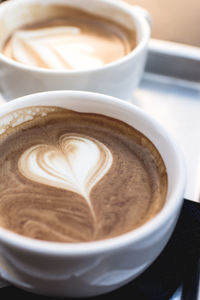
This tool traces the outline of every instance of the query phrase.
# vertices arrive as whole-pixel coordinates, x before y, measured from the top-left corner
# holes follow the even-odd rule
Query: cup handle
[[[145,19],[146,19],[146,20],[151,28],[152,28],[152,18],[148,11],[142,7],[141,7],[137,5],[133,5],[129,4],[132,10],[139,15]]]

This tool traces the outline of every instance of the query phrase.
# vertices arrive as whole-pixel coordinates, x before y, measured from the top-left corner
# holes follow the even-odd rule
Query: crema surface
[[[165,166],[158,152],[151,142],[140,133],[124,123],[111,118],[96,114],[80,113],[60,108],[39,106],[18,110],[0,120],[0,226],[24,236],[42,240],[62,242],[84,242],[105,239],[125,233],[140,226],[149,220],[159,212],[165,202],[167,187],[167,178]]]
[[[134,30],[129,30],[118,24],[103,18],[86,13],[77,9],[62,7],[66,17],[46,18],[39,23],[32,23],[15,30],[8,39],[3,47],[2,52],[4,55],[16,61],[27,65],[32,66],[50,69],[58,69],[81,70],[97,68],[117,60],[125,56],[135,48],[136,44],[136,34]]]

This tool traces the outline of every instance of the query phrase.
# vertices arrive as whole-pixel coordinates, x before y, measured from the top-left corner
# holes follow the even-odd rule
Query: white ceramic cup
[[[136,277],[150,265],[162,251],[169,239],[174,229],[183,201],[185,181],[185,167],[179,149],[166,130],[148,114],[139,108],[124,101],[106,95],[77,91],[56,91],[29,95],[9,102],[1,107],[0,116],[0,123],[3,116],[20,108],[39,105],[58,106],[81,112],[98,113],[121,120],[134,127],[150,139],[160,152],[166,166],[168,177],[168,189],[166,202],[162,210],[151,220],[139,228],[120,236],[100,241],[71,244],[40,241],[24,237],[1,228],[0,229],[0,273],[2,278],[23,289],[36,293],[54,296],[83,297],[99,295],[113,290],[127,283]]]
[[[129,54],[123,58],[101,67],[89,70],[54,70],[46,69],[25,65],[17,62],[7,57],[0,53],[0,92],[7,101],[18,97],[37,92],[55,90],[80,90],[96,92],[110,95],[125,99],[130,98],[142,75],[146,59],[148,42],[150,37],[151,27],[149,23],[149,17],[148,13],[144,14],[138,7],[133,7],[121,1],[111,0],[20,0],[11,0],[0,4],[0,46],[1,48],[7,36],[17,28],[25,24],[41,20],[44,18],[45,11],[45,7],[53,4],[71,6],[115,21],[129,28],[134,28],[137,33],[137,47]],[[33,13],[31,7],[35,4],[40,4],[41,6],[37,13]]]

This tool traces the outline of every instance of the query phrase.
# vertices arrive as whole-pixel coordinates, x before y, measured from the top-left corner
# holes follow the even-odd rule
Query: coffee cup
[[[46,1],[36,0],[15,0],[3,2],[0,6],[0,77],[0,90],[6,101],[32,93],[54,90],[82,90],[106,94],[125,99],[130,98],[142,75],[146,59],[148,42],[150,37],[151,27],[148,13],[141,10],[122,1],[108,0],[50,0]]]
[[[183,201],[185,182],[185,167],[179,148],[166,130],[151,116],[139,108],[127,102],[107,95],[78,91],[51,91],[24,96],[3,105],[0,112],[0,145],[1,183],[7,187],[1,191],[0,206],[0,274],[3,279],[22,289],[35,293],[52,296],[85,297],[100,295],[116,289],[126,284],[141,274],[159,255],[167,243],[175,227]],[[159,176],[165,179],[160,181],[161,191],[163,184],[167,188],[163,205],[153,216],[135,228],[126,232],[119,233],[110,236],[109,220],[114,220],[116,228],[121,221],[117,217],[117,212],[126,212],[131,220],[137,218],[138,211],[133,218],[130,214],[132,197],[140,208],[149,195],[140,197],[140,193],[144,193],[144,174],[141,178],[143,185],[137,184],[139,201],[134,196],[134,191],[125,198],[129,188],[129,179],[120,179],[127,174],[122,171],[124,163],[120,163],[115,169],[110,169],[121,154],[117,152],[124,144],[126,140],[119,142],[118,137],[125,136],[132,137],[132,129],[136,138],[138,158],[141,154],[141,149],[145,148],[144,156],[147,150],[154,156],[161,172]],[[70,196],[65,192],[66,186],[63,186],[63,178],[68,178],[65,172],[73,173],[81,182],[87,168],[94,171],[93,187],[89,193],[94,196],[97,190],[103,204],[108,197],[111,202],[105,204],[105,211],[102,215],[106,214],[104,230],[108,233],[108,237],[85,241],[85,236],[90,234],[90,221],[97,212],[101,213],[101,205],[94,206],[95,201],[91,203],[87,193],[82,190],[77,190],[77,186],[71,180],[65,180],[67,187],[71,192]],[[76,231],[75,225],[66,230],[60,230],[62,221],[66,212],[68,217],[67,222],[71,222],[74,213],[80,225]],[[113,124],[111,131],[117,146],[113,151],[108,150],[112,145],[108,130],[99,135],[97,128],[104,130],[109,124]],[[52,227],[56,223],[56,227],[50,230],[57,239],[53,240],[42,240],[42,231],[49,233],[48,226]],[[63,237],[63,233],[70,234],[81,240],[59,241],[59,237]],[[47,221],[39,230],[34,230],[38,225],[39,220],[38,204],[43,212],[40,220]],[[27,233],[16,232],[15,220],[21,226],[27,225]],[[71,172],[63,158],[63,152],[68,156],[71,150],[74,154],[67,159],[71,161]],[[59,208],[53,204],[53,209],[46,209],[46,205],[51,205],[55,199],[61,199]],[[84,198],[86,203],[75,207],[73,214],[72,208],[75,202]],[[18,156],[19,148],[23,143],[27,147],[22,156]],[[60,124],[65,124],[68,120],[71,134],[70,138],[68,129],[63,130]],[[134,169],[130,162],[130,167],[126,169],[130,180]],[[54,116],[63,120],[63,113],[67,116],[57,127]],[[79,165],[81,155],[79,149],[83,153],[88,153]],[[119,128],[123,128],[119,136],[112,133]],[[142,165],[149,165],[148,155],[143,161]],[[59,137],[59,143],[53,144],[48,139],[55,141],[55,137]],[[125,195],[114,202],[116,198],[121,191]],[[111,185],[108,174],[115,174]],[[52,176],[57,178],[57,185],[52,184]],[[137,170],[133,185],[140,177]],[[33,199],[42,199],[40,204],[36,203],[36,208]],[[33,238],[27,235],[32,232],[38,232]],[[34,222],[29,220],[30,214],[36,218]],[[112,189],[112,196],[103,196]],[[7,224],[14,224],[13,229],[7,228]],[[86,187],[91,186],[91,175]],[[61,155],[57,163],[55,158],[57,154]],[[13,160],[18,161],[16,170]],[[27,133],[32,130],[30,135],[27,142]],[[18,174],[19,181],[16,180],[14,173]],[[101,162],[101,167],[96,163],[96,159]],[[57,150],[58,145],[62,148],[62,152]],[[134,162],[139,170],[138,160]],[[49,174],[45,180],[44,172]],[[42,171],[38,173],[38,164]],[[21,187],[25,181],[23,193]],[[66,200],[70,205],[64,206]],[[82,216],[80,207],[84,208]],[[152,179],[150,187],[155,183]],[[69,122],[74,122],[72,128]],[[35,138],[40,140],[35,144]],[[78,165],[82,166],[77,172]],[[48,212],[52,219],[48,219]],[[57,211],[59,216],[54,217]],[[86,215],[85,221],[81,218]],[[43,189],[49,185],[48,190]],[[100,190],[94,188],[95,184]],[[77,175],[80,171],[82,176]],[[54,233],[58,230],[59,234]]]

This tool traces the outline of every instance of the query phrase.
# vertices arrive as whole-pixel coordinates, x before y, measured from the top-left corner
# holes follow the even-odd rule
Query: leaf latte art
[[[59,142],[59,147],[44,145],[43,144],[34,146],[24,152],[20,158],[19,163],[19,168],[21,173],[28,178],[37,182],[46,184],[52,186],[62,188],[79,194],[85,198],[94,217],[95,217],[90,198],[90,192],[93,187],[106,173],[110,168],[112,164],[112,155],[108,148],[95,139],[83,137],[79,135],[64,134],[66,135],[61,136]]]
[[[52,6],[49,18],[46,10],[44,18],[40,17],[41,21],[33,21],[27,24],[21,25],[10,33],[0,51],[6,56],[17,62],[30,66],[48,69],[61,70],[84,70],[98,68],[122,58],[130,53],[136,46],[136,32],[117,23],[98,16],[87,13],[80,10],[62,6],[58,7]]]

